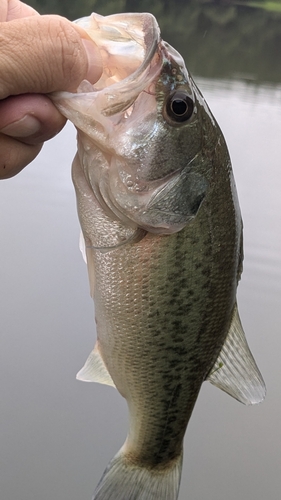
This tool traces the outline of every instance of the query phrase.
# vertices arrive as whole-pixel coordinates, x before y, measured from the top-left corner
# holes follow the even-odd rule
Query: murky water
[[[92,348],[95,336],[92,301],[89,296],[86,268],[78,249],[79,228],[76,213],[74,194],[70,178],[70,163],[75,151],[75,133],[70,125],[59,136],[46,145],[38,159],[17,177],[0,183],[0,299],[1,303],[0,356],[0,498],[6,500],[89,500],[108,461],[122,445],[126,434],[127,414],[125,403],[114,389],[96,384],[83,384],[74,378]],[[281,87],[247,85],[239,81],[218,81],[199,78],[198,83],[224,132],[231,154],[244,222],[245,248],[244,271],[238,294],[241,315],[249,343],[267,384],[268,392],[265,402],[257,407],[245,407],[209,384],[204,384],[187,431],[180,500],[279,500],[281,488],[280,464],[281,460],[281,399],[280,395],[281,363],[280,307],[281,303],[281,201],[280,193],[281,137]]]

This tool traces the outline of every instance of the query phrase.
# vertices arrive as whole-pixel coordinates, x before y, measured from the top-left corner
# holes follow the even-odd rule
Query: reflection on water
[[[28,0],[30,4],[42,14],[57,13],[73,20],[88,15],[93,11],[103,15],[107,15],[119,12],[150,12],[156,16],[162,32],[163,38],[181,52],[193,74],[197,74],[207,78],[232,78],[239,75],[251,81],[268,82],[281,82],[281,66],[275,61],[279,61],[281,48],[280,25],[281,13],[279,0],[272,2],[261,0],[254,2],[247,0],[82,0],[78,2],[66,0]],[[254,3],[261,8],[253,8]]]
[[[74,194],[70,179],[70,163],[75,151],[75,132],[69,125],[58,137],[45,146],[38,159],[17,177],[0,183],[0,295],[1,299],[0,366],[1,415],[0,422],[0,488],[2,500],[89,500],[108,461],[124,442],[127,426],[127,414],[124,401],[112,388],[76,382],[75,374],[84,362],[94,343],[94,319],[92,302],[89,296],[86,268],[78,251],[79,228],[76,214]],[[245,258],[244,271],[239,289],[239,307],[248,340],[268,387],[266,402],[256,407],[246,408],[209,384],[204,384],[187,431],[185,442],[185,454],[180,499],[201,500],[278,500],[281,489],[280,467],[281,437],[280,431],[281,409],[280,389],[281,371],[280,357],[281,347],[279,309],[281,301],[281,208],[280,185],[281,86],[254,86],[241,81],[211,80],[201,78],[197,81],[225,135],[231,154],[245,227]]]
[[[0,482],[2,500],[66,500],[89,499],[108,461],[123,443],[126,434],[127,416],[124,401],[112,388],[76,382],[75,375],[93,346],[94,337],[94,320],[85,267],[78,250],[78,227],[73,190],[70,179],[70,163],[75,150],[75,133],[69,125],[62,134],[45,146],[39,158],[18,177],[0,183],[1,327],[0,372],[1,412]],[[280,349],[281,252],[280,143],[281,126],[280,87],[253,87],[237,81],[227,82],[199,79],[198,82],[225,134],[233,162],[245,227],[245,268],[239,290],[240,311],[249,342],[268,386],[267,399],[261,406],[246,408],[207,383],[203,387],[188,429],[185,442],[185,456],[180,499],[253,500],[278,500],[281,488],[280,471],[281,440],[280,435],[281,406],[280,393]]]

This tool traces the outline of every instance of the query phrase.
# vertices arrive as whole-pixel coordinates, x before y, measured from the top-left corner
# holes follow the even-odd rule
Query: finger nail
[[[22,118],[6,126],[0,130],[2,134],[3,133],[12,137],[21,138],[29,137],[37,133],[41,128],[41,123],[35,117],[30,115],[27,115]]]
[[[88,72],[86,78],[86,79],[92,83],[94,83],[98,81],[101,76],[103,68],[102,65],[102,59],[99,51],[95,43],[87,39],[82,39],[83,44],[87,54],[88,60]]]

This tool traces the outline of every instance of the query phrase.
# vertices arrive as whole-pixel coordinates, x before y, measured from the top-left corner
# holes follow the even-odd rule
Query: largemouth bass
[[[84,81],[75,93],[60,93],[53,96],[53,100],[63,114],[75,124],[78,130],[78,151],[73,164],[73,179],[77,196],[78,212],[83,234],[92,297],[95,303],[97,342],[85,365],[76,377],[80,380],[94,381],[114,386],[127,401],[129,412],[129,430],[125,444],[109,464],[94,494],[94,500],[175,500],[178,496],[182,464],[183,437],[203,381],[208,380],[244,404],[259,403],[265,396],[264,382],[248,347],[239,317],[236,301],[236,288],[241,275],[243,258],[242,223],[229,154],[222,133],[178,52],[161,39],[157,22],[151,14],[122,14],[105,17],[95,14],[78,21],[100,47],[104,65],[102,77],[94,86]]]

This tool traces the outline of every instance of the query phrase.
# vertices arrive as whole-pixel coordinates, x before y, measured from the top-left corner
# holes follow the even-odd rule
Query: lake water
[[[76,148],[74,130],[69,124],[60,135],[45,145],[39,157],[17,177],[0,183],[0,297],[1,303],[0,402],[0,495],[3,500],[89,500],[108,461],[122,445],[126,435],[127,411],[124,399],[113,389],[105,386],[76,382],[75,377],[93,346],[95,334],[92,302],[89,295],[87,272],[78,248],[79,227],[77,219],[74,194],[70,178],[70,164]],[[238,294],[240,312],[249,343],[267,385],[268,392],[265,402],[257,406],[247,408],[206,382],[203,386],[186,434],[180,500],[279,500],[281,489],[281,432],[280,356],[281,352],[280,318],[281,302],[281,140],[281,86],[256,86],[238,81],[196,79],[224,133],[230,150],[244,222],[245,252],[244,271]]]

